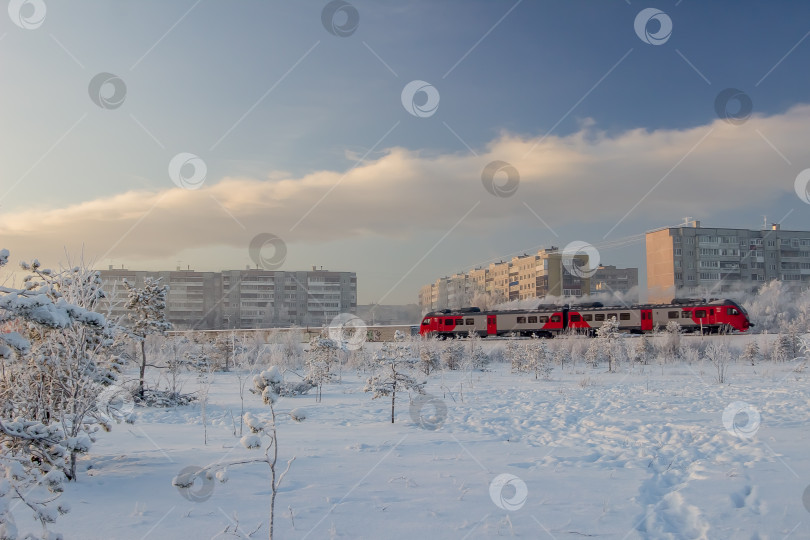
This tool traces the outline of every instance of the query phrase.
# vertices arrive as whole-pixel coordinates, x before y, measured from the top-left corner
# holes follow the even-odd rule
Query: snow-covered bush
[[[253,377],[253,382],[254,388],[250,392],[261,394],[267,403],[268,396],[272,395],[289,397],[305,394],[315,387],[314,383],[307,379],[296,382],[286,382],[280,369],[276,366],[272,366],[267,370],[261,372]]]

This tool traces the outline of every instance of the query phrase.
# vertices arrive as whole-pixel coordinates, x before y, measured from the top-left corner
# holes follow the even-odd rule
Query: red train
[[[632,333],[652,332],[656,327],[664,328],[669,321],[677,321],[685,332],[721,333],[746,332],[752,325],[744,309],[733,300],[715,299],[708,301],[692,299],[674,299],[671,304],[616,306],[605,306],[597,302],[561,306],[555,305],[542,305],[532,310],[482,311],[478,308],[466,308],[454,311],[448,310],[429,313],[423,317],[420,327],[420,335],[443,337],[467,337],[472,332],[482,337],[495,336],[535,336],[549,338],[569,330],[593,335],[605,321],[615,317],[621,331]]]

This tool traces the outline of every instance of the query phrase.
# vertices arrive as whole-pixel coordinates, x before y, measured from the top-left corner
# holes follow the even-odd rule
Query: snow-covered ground
[[[308,418],[300,424],[279,413],[279,462],[296,457],[276,499],[275,537],[280,539],[483,538],[510,536],[529,538],[682,538],[755,539],[810,538],[810,411],[808,374],[794,371],[798,363],[732,364],[727,384],[714,383],[714,366],[701,362],[622,367],[618,374],[579,365],[555,368],[549,381],[535,380],[533,375],[511,373],[508,364],[494,364],[488,372],[442,372],[430,377],[426,390],[439,401],[422,409],[423,417],[438,413],[437,426],[415,422],[406,394],[398,400],[396,424],[390,424],[390,402],[363,392],[364,374],[343,371],[342,382],[325,386],[321,404],[311,395],[279,400],[276,411],[304,410]],[[240,409],[237,372],[215,374],[209,393],[207,445],[199,404],[175,409],[136,409],[136,424],[118,424],[81,460],[79,482],[68,484],[63,497],[73,508],[52,527],[69,538],[99,539],[244,538],[266,538],[270,496],[269,469],[263,462],[228,469],[228,482],[194,486],[185,498],[170,482],[183,468],[259,456],[241,446],[237,437]],[[269,408],[255,395],[246,392],[245,409],[260,418],[269,418]],[[196,378],[188,374],[184,391],[197,391]],[[733,416],[746,403],[750,414]],[[14,511],[21,523],[26,512],[20,507]]]

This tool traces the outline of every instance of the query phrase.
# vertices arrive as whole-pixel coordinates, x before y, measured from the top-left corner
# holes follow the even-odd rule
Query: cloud
[[[611,135],[599,130],[592,122],[582,122],[580,130],[568,136],[530,137],[504,133],[487,144],[476,157],[469,153],[430,155],[398,147],[388,148],[382,156],[347,171],[318,171],[298,178],[282,173],[270,173],[264,178],[227,177],[196,190],[130,191],[61,208],[34,208],[0,216],[0,235],[6,248],[39,254],[61,254],[64,245],[81,242],[92,257],[168,257],[187,249],[212,249],[218,246],[245,247],[256,233],[270,232],[290,243],[312,244],[369,236],[407,238],[428,231],[447,231],[475,206],[456,230],[461,234],[474,234],[484,229],[539,225],[535,217],[525,208],[525,202],[554,228],[574,221],[599,224],[608,230],[629,212],[629,218],[678,215],[709,216],[716,212],[774,200],[793,190],[793,181],[800,168],[790,167],[771,145],[794,163],[810,163],[810,151],[804,142],[810,139],[810,106],[799,105],[780,115],[754,117],[737,127],[720,120],[689,129],[648,131],[640,128]],[[507,198],[497,198],[485,190],[480,175],[484,167],[494,159],[509,162],[520,172],[518,192]]]

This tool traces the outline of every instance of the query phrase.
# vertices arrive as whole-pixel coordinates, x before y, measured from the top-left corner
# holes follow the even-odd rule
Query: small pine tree
[[[446,368],[450,370],[458,370],[464,357],[464,352],[463,347],[460,343],[454,342],[446,342],[440,353],[441,359]]]
[[[679,355],[682,330],[680,324],[676,321],[668,321],[665,331],[665,339],[662,353],[675,359]]]
[[[633,357],[634,361],[645,365],[649,363],[654,353],[654,349],[648,338],[647,334],[642,334],[642,336],[637,340],[633,349]]]
[[[434,338],[428,338],[418,343],[419,359],[419,369],[427,376],[429,376],[431,372],[439,368],[441,364],[441,358],[436,339]]]
[[[602,348],[597,340],[593,340],[588,347],[585,354],[585,359],[587,364],[593,368],[598,368],[599,364],[603,361],[603,357]]]
[[[510,339],[504,349],[504,358],[511,363],[511,373],[517,373],[525,371],[523,364],[523,355],[520,347],[518,341]]]
[[[307,368],[307,374],[306,378],[317,387],[316,401],[320,402],[322,397],[322,387],[324,383],[330,382],[333,378],[332,368],[336,361],[339,349],[339,345],[333,340],[325,337],[316,337],[311,340],[308,350],[305,355],[305,359]]]
[[[618,369],[618,365],[623,355],[624,351],[623,339],[619,331],[619,324],[614,316],[609,320],[605,321],[603,325],[597,330],[597,343],[603,358],[607,358],[608,362],[608,372],[614,372]]]
[[[404,343],[385,343],[378,352],[376,356],[378,369],[368,380],[364,388],[364,392],[373,392],[372,399],[391,396],[391,423],[395,423],[395,402],[397,392],[412,390],[420,394],[424,394],[424,382],[418,382],[411,373],[415,370],[419,360],[414,356],[410,346]]]
[[[756,341],[750,341],[746,346],[744,350],[742,355],[742,359],[749,363],[753,366],[760,362],[762,358],[762,354],[759,346]]]
[[[468,343],[468,353],[471,367],[474,369],[485,370],[490,361],[488,354],[483,349],[481,345],[481,338],[473,332],[470,332]]]
[[[525,361],[528,368],[533,371],[535,375],[535,379],[539,379],[542,375],[543,380],[549,380],[552,371],[551,354],[545,340],[533,338],[533,339],[525,343]]]
[[[142,288],[136,287],[124,279],[123,283],[128,292],[128,300],[126,306],[128,317],[131,322],[130,335],[140,343],[141,355],[141,363],[139,373],[139,382],[138,393],[140,397],[144,398],[144,382],[147,363],[145,344],[147,337],[154,334],[163,335],[172,328],[171,323],[167,321],[165,316],[166,302],[169,286],[160,284],[160,278],[152,278],[146,277]]]

